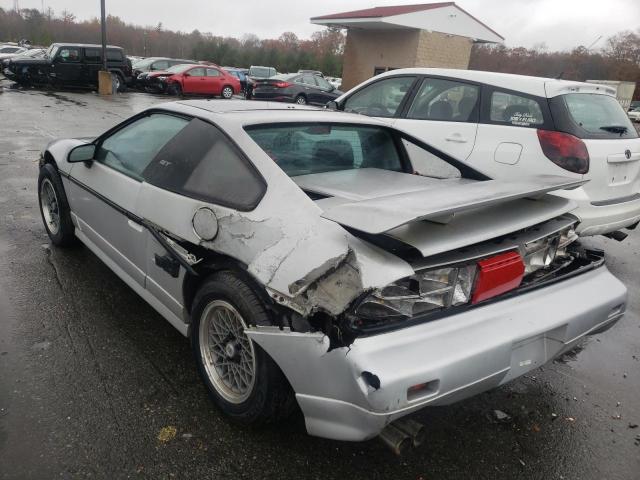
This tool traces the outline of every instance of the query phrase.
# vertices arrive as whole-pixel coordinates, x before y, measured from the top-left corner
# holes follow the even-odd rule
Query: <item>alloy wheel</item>
[[[60,228],[60,220],[59,203],[53,185],[49,179],[45,178],[41,183],[40,192],[40,205],[47,227],[52,235],[56,235]]]
[[[245,333],[246,323],[238,311],[228,302],[221,300],[215,300],[208,305],[203,312],[199,327],[199,345],[202,356],[204,368],[217,393],[230,403],[239,404],[247,400],[251,393],[256,380],[256,359],[254,345]]]

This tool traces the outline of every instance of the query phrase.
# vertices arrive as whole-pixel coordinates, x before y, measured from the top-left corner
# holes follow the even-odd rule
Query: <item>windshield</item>
[[[21,47],[4,47],[0,48],[0,53],[18,53],[23,50]]]
[[[47,49],[46,53],[47,57],[52,58],[55,56],[59,47],[54,45],[52,45]]]
[[[180,65],[175,65],[171,67],[166,70],[168,72],[175,73],[179,73],[183,72],[188,69],[193,67],[193,64],[178,64]]]
[[[405,171],[394,138],[386,129],[372,126],[314,123],[307,124],[298,123],[294,125],[262,125],[247,127],[246,130],[249,135],[278,165],[289,176],[295,176],[341,170],[348,170],[366,168],[375,168],[394,171]]]
[[[570,116],[576,124],[589,134],[597,135],[598,137],[609,138],[636,138],[637,134],[631,122],[616,98],[608,95],[596,94],[572,94],[562,95]]]

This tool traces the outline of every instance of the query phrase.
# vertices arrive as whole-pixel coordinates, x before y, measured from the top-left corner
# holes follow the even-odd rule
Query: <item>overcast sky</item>
[[[204,0],[106,0],[109,13],[120,17],[127,22],[143,25],[155,25],[161,21],[166,28],[189,32],[194,29],[219,35],[240,37],[246,33],[253,33],[262,38],[275,38],[285,31],[291,31],[305,39],[321,27],[309,24],[309,17],[375,6],[420,3],[429,3],[409,0],[248,0],[240,1]],[[550,50],[570,49],[578,45],[589,46],[600,34],[604,38],[622,30],[639,28],[640,22],[640,0],[457,0],[457,4],[505,37],[507,46],[532,46],[544,42]],[[99,0],[44,0],[44,7],[51,7],[58,13],[66,9],[76,14],[77,18],[84,19],[99,15]],[[43,0],[18,0],[21,8],[42,8]],[[0,0],[2,8],[12,8],[14,0]],[[603,39],[595,47],[603,46]]]

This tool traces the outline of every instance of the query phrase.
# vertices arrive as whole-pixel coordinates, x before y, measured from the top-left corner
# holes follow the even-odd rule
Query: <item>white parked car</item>
[[[629,118],[630,119],[634,122],[640,122],[640,107],[637,108],[633,110],[629,110],[627,114]]]
[[[415,136],[494,178],[517,179],[523,175],[538,174],[565,175],[589,181],[584,186],[559,194],[578,202],[579,208],[575,213],[580,219],[579,234],[583,236],[610,233],[626,227],[634,228],[640,220],[640,138],[615,97],[615,90],[604,85],[481,71],[414,68],[395,70],[381,74],[355,87],[336,100],[338,109],[389,119],[394,126]]]
[[[342,78],[334,77],[325,77],[325,78],[335,89],[340,90],[340,89],[342,85]]]
[[[576,242],[574,202],[545,192],[580,186],[583,180],[554,176],[523,176],[516,181],[492,180],[413,137],[370,118],[278,103],[200,100],[162,104],[129,119],[94,139],[68,139],[52,142],[42,153],[38,183],[39,203],[46,231],[55,245],[65,246],[79,239],[191,342],[199,371],[214,401],[225,414],[246,423],[271,421],[285,416],[298,402],[310,434],[355,442],[383,434],[396,448],[416,431],[398,419],[426,406],[448,404],[508,382],[572,348],[585,337],[610,327],[624,314],[627,290],[606,268],[602,251],[590,251]],[[427,154],[440,159],[442,170],[458,172],[447,180],[414,174],[413,157]]]

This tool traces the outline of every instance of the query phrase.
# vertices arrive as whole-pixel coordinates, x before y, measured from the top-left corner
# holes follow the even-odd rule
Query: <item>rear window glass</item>
[[[621,135],[636,137],[635,129],[621,106],[615,98],[611,96],[598,94],[568,94],[562,96],[570,116],[577,125],[586,131],[592,134],[605,135],[609,134],[613,137],[620,137]]]
[[[167,190],[207,202],[236,208],[245,211],[254,208],[262,197],[266,189],[264,181],[256,170],[234,145],[219,129],[208,123],[198,119],[192,119],[189,124],[167,143],[159,152],[143,174],[144,179],[150,183]]]
[[[513,94],[497,91],[492,93],[491,104],[490,119],[495,122],[505,123],[516,126],[537,126],[544,123],[544,117],[540,106],[537,100]]]
[[[377,127],[328,124],[294,124],[296,125],[260,126],[247,127],[247,133],[278,165],[288,176],[295,176],[333,171],[366,168],[375,168],[396,171],[405,171],[397,148],[392,136],[387,130]]]
[[[96,48],[89,48],[85,49],[85,60],[89,63],[100,63],[102,60],[101,50]]]

